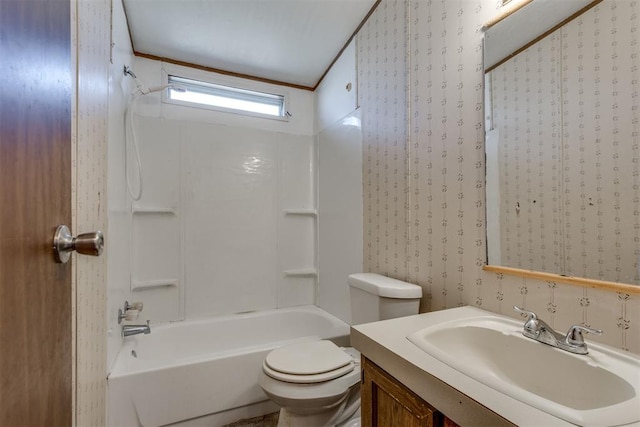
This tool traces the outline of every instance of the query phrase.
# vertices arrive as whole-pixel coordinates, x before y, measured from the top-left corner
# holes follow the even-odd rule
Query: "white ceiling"
[[[315,86],[375,3],[375,0],[124,0],[125,9],[135,52],[256,77],[308,87]]]

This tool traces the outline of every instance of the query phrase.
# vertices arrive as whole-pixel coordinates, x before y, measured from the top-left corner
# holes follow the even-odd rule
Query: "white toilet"
[[[326,339],[289,345],[274,350],[268,354],[263,364],[263,372],[260,379],[260,385],[269,398],[281,407],[278,426],[305,427],[336,426],[345,427],[359,427],[360,389],[360,353],[352,348],[341,348]],[[353,325],[417,314],[422,291],[419,286],[371,273],[360,273],[349,276],[352,321]]]

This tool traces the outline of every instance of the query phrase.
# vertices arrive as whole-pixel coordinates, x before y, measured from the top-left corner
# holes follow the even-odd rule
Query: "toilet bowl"
[[[351,347],[341,348],[326,339],[310,342],[298,343],[278,348],[269,353],[264,361],[259,383],[266,395],[281,408],[278,427],[322,427],[326,426],[355,427],[359,426],[360,403],[360,353]],[[362,273],[349,276],[352,313],[352,324],[359,324],[367,322],[417,314],[422,293],[422,289],[418,286],[372,273]]]
[[[294,344],[279,348],[269,353],[263,364],[263,371],[260,378],[260,385],[269,398],[281,407],[278,426],[336,426],[350,420],[360,407],[360,353],[352,348],[340,348],[330,341],[323,340]]]

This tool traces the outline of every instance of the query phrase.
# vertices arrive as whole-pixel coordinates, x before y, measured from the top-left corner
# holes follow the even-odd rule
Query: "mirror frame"
[[[628,294],[640,294],[640,286],[616,282],[604,281],[573,276],[569,276],[551,273],[500,266],[492,265],[483,265],[483,271],[498,273],[526,278],[530,278],[543,281],[568,284],[578,286],[611,291],[620,292]]]
[[[494,265],[486,264],[482,267],[484,271],[550,282],[561,283],[584,287],[630,294],[640,294],[640,286],[628,284],[559,274]],[[504,56],[496,60],[492,60],[493,64],[484,69],[485,74],[491,71],[545,37],[592,8],[604,0],[592,0],[588,4],[561,21],[557,23],[543,24],[547,29],[543,29],[540,35],[534,34],[529,37],[533,37],[521,47],[512,47],[513,51],[503,53]],[[508,7],[495,18],[485,23],[483,27],[485,31],[504,21],[508,17],[528,5],[538,5],[535,7],[544,7],[545,0],[524,0],[514,6]]]

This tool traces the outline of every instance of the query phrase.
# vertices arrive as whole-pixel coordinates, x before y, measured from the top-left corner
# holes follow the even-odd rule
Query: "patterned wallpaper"
[[[110,0],[82,0],[74,3],[72,21],[75,26],[72,33],[77,69],[77,97],[73,115],[75,122],[73,160],[73,196],[76,204],[72,207],[72,229],[74,234],[99,230],[106,231],[106,165],[108,102],[108,73],[110,29]],[[73,255],[74,273],[75,347],[76,355],[75,378],[76,386],[74,424],[81,427],[105,425],[106,373],[106,259],[104,255],[98,258]]]
[[[638,34],[633,29],[638,27],[637,2],[622,1],[597,6],[491,72],[492,116],[493,128],[499,131],[499,140],[501,245],[503,265],[640,285],[636,258],[640,255],[640,198],[638,194],[639,151],[637,141],[632,145],[638,117],[638,79],[631,74],[638,69]],[[627,118],[635,114],[635,123]]]
[[[640,354],[640,296],[618,293],[484,272],[482,266],[486,260],[485,188],[483,101],[482,24],[495,15],[499,2],[492,0],[384,0],[356,36],[359,98],[363,121],[364,269],[420,284],[425,292],[421,306],[422,312],[466,305],[470,305],[513,316],[512,306],[516,304],[535,311],[557,329],[566,330],[574,322],[604,329],[603,337],[587,337]],[[603,7],[624,0],[605,0]]]
[[[358,35],[357,42],[359,102],[363,112],[363,138],[364,234],[364,248],[365,271],[382,271],[397,276],[405,276],[409,271],[410,256],[406,227],[409,221],[408,196],[408,171],[407,164],[406,117],[405,46],[407,34],[404,29],[407,5],[401,2],[382,2]]]

